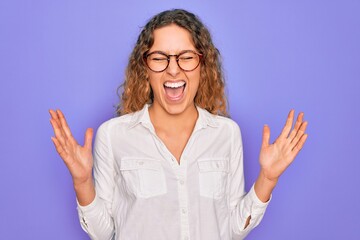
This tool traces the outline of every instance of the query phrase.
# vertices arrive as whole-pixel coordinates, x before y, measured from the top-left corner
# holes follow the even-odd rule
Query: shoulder
[[[107,129],[115,127],[119,125],[125,125],[131,122],[132,116],[134,114],[127,114],[125,115],[124,115],[112,118],[104,122],[100,125],[99,129]]]
[[[232,119],[228,117],[217,115],[211,113],[204,109],[200,108],[198,108],[201,115],[203,115],[204,121],[210,126],[212,126],[218,128],[222,130],[227,129],[234,131],[240,132],[240,128],[238,124]]]
[[[223,147],[230,146],[231,152],[235,151],[242,146],[242,138],[240,128],[236,121],[228,117],[221,116],[209,113],[209,112],[203,109],[199,109],[199,114],[202,119],[202,123],[203,122],[207,123],[204,127],[205,131],[203,131],[205,141],[209,141],[213,140],[213,142],[217,147],[220,143]]]
[[[135,113],[129,113],[131,114],[127,114],[120,116],[112,118],[102,123],[99,127],[97,131],[97,134],[103,134],[101,133],[108,134],[112,133],[123,130],[121,131],[123,131],[130,128],[133,123],[133,118]]]
[[[148,121],[146,120],[149,119],[148,114],[148,106],[146,103],[141,110],[138,111],[126,114],[116,117],[113,118],[107,121],[100,125],[99,129],[104,130],[102,129],[114,130],[114,128],[130,129],[132,127],[144,121]]]
[[[231,128],[238,129],[239,127],[238,123],[232,119],[228,117],[221,116],[215,115],[216,120],[218,121],[220,125],[223,125]]]
[[[220,129],[226,130],[229,131],[229,136],[231,136],[231,139],[235,140],[241,139],[241,131],[239,126],[237,122],[230,118],[221,116],[216,116],[216,118],[220,125]]]

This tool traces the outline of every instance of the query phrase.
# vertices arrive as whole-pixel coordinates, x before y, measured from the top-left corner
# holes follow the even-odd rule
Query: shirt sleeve
[[[257,196],[254,189],[254,184],[248,193],[245,192],[244,187],[243,158],[243,150],[240,130],[237,124],[234,124],[232,153],[230,165],[230,196],[231,220],[232,232],[233,236],[232,239],[236,240],[240,240],[245,238],[249,233],[253,229],[260,223],[262,219],[266,209],[270,201],[263,203]],[[246,222],[249,216],[251,217],[249,225],[245,228]]]
[[[96,196],[92,203],[86,206],[81,206],[77,201],[77,206],[80,223],[84,231],[88,234],[91,239],[109,240],[113,238],[114,234],[114,223],[111,209],[112,207],[113,194],[115,185],[114,180],[115,175],[113,153],[112,155],[111,144],[108,133],[108,124],[104,123],[99,128],[97,132],[94,144],[93,159],[94,157],[94,169],[93,167],[94,175]]]

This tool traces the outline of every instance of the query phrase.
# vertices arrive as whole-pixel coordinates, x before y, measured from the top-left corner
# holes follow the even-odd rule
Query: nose
[[[166,71],[169,75],[174,76],[178,75],[180,73],[180,69],[177,62],[176,57],[178,56],[169,56],[170,60],[169,59],[169,64],[166,70]]]

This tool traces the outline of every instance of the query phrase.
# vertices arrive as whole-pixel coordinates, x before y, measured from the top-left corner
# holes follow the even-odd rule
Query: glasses
[[[151,71],[159,73],[164,71],[169,66],[170,60],[171,57],[175,57],[176,59],[177,64],[181,70],[188,72],[194,70],[199,66],[202,56],[203,55],[191,50],[187,50],[175,55],[168,55],[163,52],[159,51],[157,51],[149,53],[145,52],[144,57],[146,64]]]

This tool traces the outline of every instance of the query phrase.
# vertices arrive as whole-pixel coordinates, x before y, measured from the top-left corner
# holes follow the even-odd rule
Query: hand
[[[307,126],[307,122],[303,120],[304,113],[300,113],[297,118],[294,128],[291,130],[294,118],[294,110],[291,110],[289,114],[285,125],[280,135],[273,144],[269,144],[270,136],[270,128],[266,125],[264,126],[263,133],[262,148],[261,146],[260,159],[261,171],[265,178],[270,181],[276,183],[278,179],[281,175],[286,169],[293,161],[299,152],[302,148],[308,136],[305,132]]]
[[[63,160],[69,170],[74,182],[74,186],[80,185],[87,182],[92,181],[92,169],[93,165],[92,146],[93,129],[89,128],[86,130],[85,137],[85,141],[84,146],[80,146],[77,142],[72,135],[63,113],[59,110],[55,111],[53,110],[49,110],[51,117],[50,121],[56,136],[51,138],[53,142],[58,153]]]

